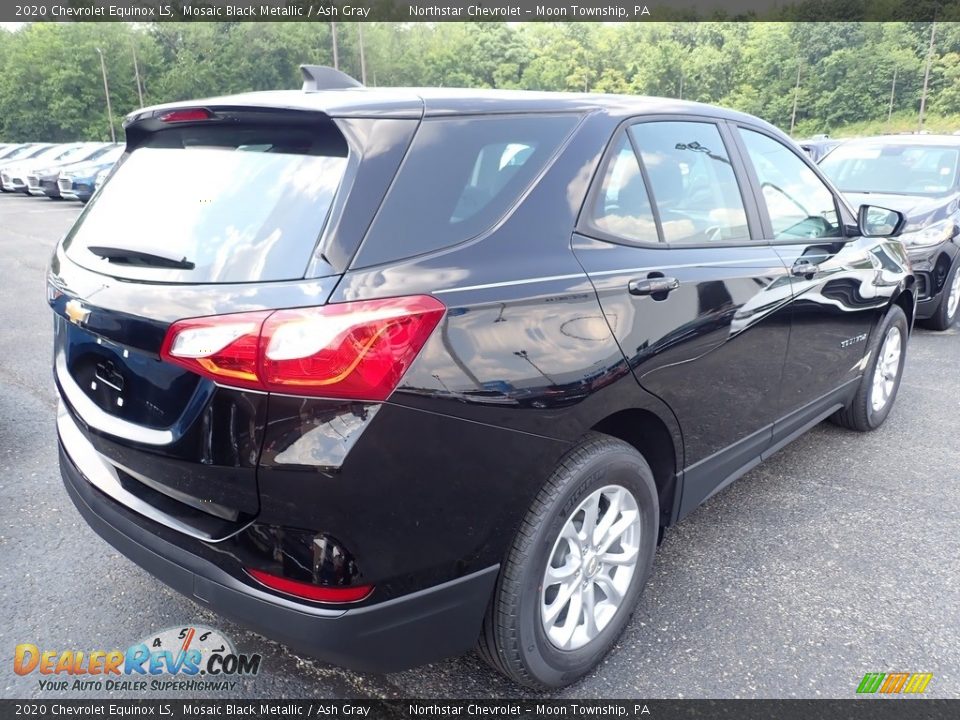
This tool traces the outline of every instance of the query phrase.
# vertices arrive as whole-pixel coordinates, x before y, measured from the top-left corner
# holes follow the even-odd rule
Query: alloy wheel
[[[874,373],[871,397],[871,405],[874,412],[881,412],[889,402],[894,392],[901,362],[902,336],[900,329],[891,325],[881,346]]]
[[[614,617],[624,600],[636,570],[641,536],[641,518],[636,499],[630,491],[620,485],[609,485],[595,491],[583,500],[564,525],[549,557],[543,578],[541,601],[541,620],[544,632],[551,643],[560,650],[577,650],[598,636]]]
[[[952,321],[955,317],[960,301],[960,269],[955,271],[947,299],[947,312],[946,316],[948,321]]]

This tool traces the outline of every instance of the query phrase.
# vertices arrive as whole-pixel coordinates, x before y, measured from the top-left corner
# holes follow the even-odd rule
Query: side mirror
[[[907,220],[904,215],[897,211],[870,205],[861,205],[858,214],[858,230],[860,235],[866,237],[896,237],[901,233]]]

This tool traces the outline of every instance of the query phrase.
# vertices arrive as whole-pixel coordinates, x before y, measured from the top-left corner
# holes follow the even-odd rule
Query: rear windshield
[[[188,126],[159,131],[124,159],[67,236],[63,245],[69,257],[83,266],[112,276],[161,282],[208,283],[234,283],[296,279],[303,277],[348,162],[346,141],[331,122],[305,126]]]
[[[451,246],[478,236],[498,222],[536,178],[579,120],[577,115],[528,115],[524,116],[492,116],[424,120],[387,197],[357,255],[354,267],[374,265]]]

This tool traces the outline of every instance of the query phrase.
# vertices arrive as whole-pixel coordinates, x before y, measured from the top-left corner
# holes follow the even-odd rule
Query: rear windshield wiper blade
[[[111,262],[148,267],[157,267],[192,270],[196,265],[192,262],[188,261],[186,257],[158,252],[150,252],[127,248],[108,246],[89,246],[88,251]]]

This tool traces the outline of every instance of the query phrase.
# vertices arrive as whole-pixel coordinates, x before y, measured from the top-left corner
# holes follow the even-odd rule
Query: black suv
[[[126,119],[127,154],[54,253],[49,274],[49,302],[55,314],[60,460],[66,488],[82,515],[107,541],[176,590],[301,652],[363,671],[392,671],[478,648],[491,664],[521,684],[543,688],[568,684],[596,665],[622,631],[646,582],[661,532],[753,466],[826,417],[861,432],[881,425],[895,401],[915,307],[914,280],[897,234],[904,220],[898,213],[864,206],[858,217],[787,136],[754,117],[700,104],[653,98],[465,90],[364,89],[332,71],[308,66],[304,91],[263,92],[138,110]]]

